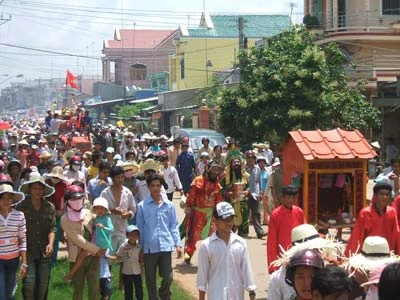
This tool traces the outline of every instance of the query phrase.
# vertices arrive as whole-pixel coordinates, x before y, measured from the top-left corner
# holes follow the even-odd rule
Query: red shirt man
[[[345,251],[345,255],[348,256],[351,254],[359,252],[366,237],[371,236],[380,236],[386,238],[389,244],[390,250],[394,251],[398,254],[400,253],[399,240],[399,227],[398,225],[396,209],[388,205],[390,204],[392,187],[390,183],[380,182],[374,186],[373,190],[374,194],[371,206],[366,207],[361,210],[358,217],[349,240]]]
[[[300,207],[293,205],[297,196],[297,188],[293,186],[287,186],[282,189],[282,205],[273,210],[270,216],[269,227],[267,241],[267,260],[269,273],[273,272],[278,268],[271,266],[272,262],[279,258],[281,251],[281,247],[286,250],[291,247],[291,232],[293,228],[304,223],[305,223],[304,214],[303,210]]]

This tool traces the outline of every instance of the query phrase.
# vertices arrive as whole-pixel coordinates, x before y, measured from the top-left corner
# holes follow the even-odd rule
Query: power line
[[[35,48],[31,47],[16,45],[5,43],[0,43],[0,45],[8,47],[10,47],[22,49],[35,51],[47,53],[56,54],[65,56],[76,57],[93,59],[97,60],[101,60],[101,57],[98,57],[83,55],[74,54],[61,52],[48,50]]]

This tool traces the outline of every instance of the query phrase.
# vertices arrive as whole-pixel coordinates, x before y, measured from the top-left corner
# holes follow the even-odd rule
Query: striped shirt
[[[26,223],[25,218],[23,212],[12,209],[6,218],[0,215],[0,259],[5,260],[13,259],[20,256],[20,251],[27,251],[26,230]]]

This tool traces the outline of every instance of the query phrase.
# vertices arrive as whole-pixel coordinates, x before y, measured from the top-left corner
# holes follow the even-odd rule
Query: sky
[[[303,0],[154,0],[137,1],[133,0],[71,0],[67,1],[53,0],[0,0],[0,14],[5,19],[12,19],[6,22],[0,20],[0,88],[4,88],[12,82],[17,82],[36,79],[64,78],[67,68],[76,75],[81,74],[85,79],[102,75],[101,62],[103,40],[113,39],[114,28],[159,29],[175,29],[182,24],[195,27],[204,8],[210,14],[291,14],[290,2],[294,4],[292,15],[296,22],[301,22],[303,15]],[[43,51],[28,50],[23,47],[38,49]],[[50,51],[58,53],[46,53],[42,50]],[[72,55],[70,56],[57,54],[59,53]]]

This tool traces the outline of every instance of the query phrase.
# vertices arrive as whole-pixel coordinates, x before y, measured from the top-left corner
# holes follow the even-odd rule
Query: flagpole
[[[65,95],[63,103],[63,105],[62,109],[66,107],[67,103],[67,84],[68,86],[67,82],[68,74],[67,74],[65,82]]]

